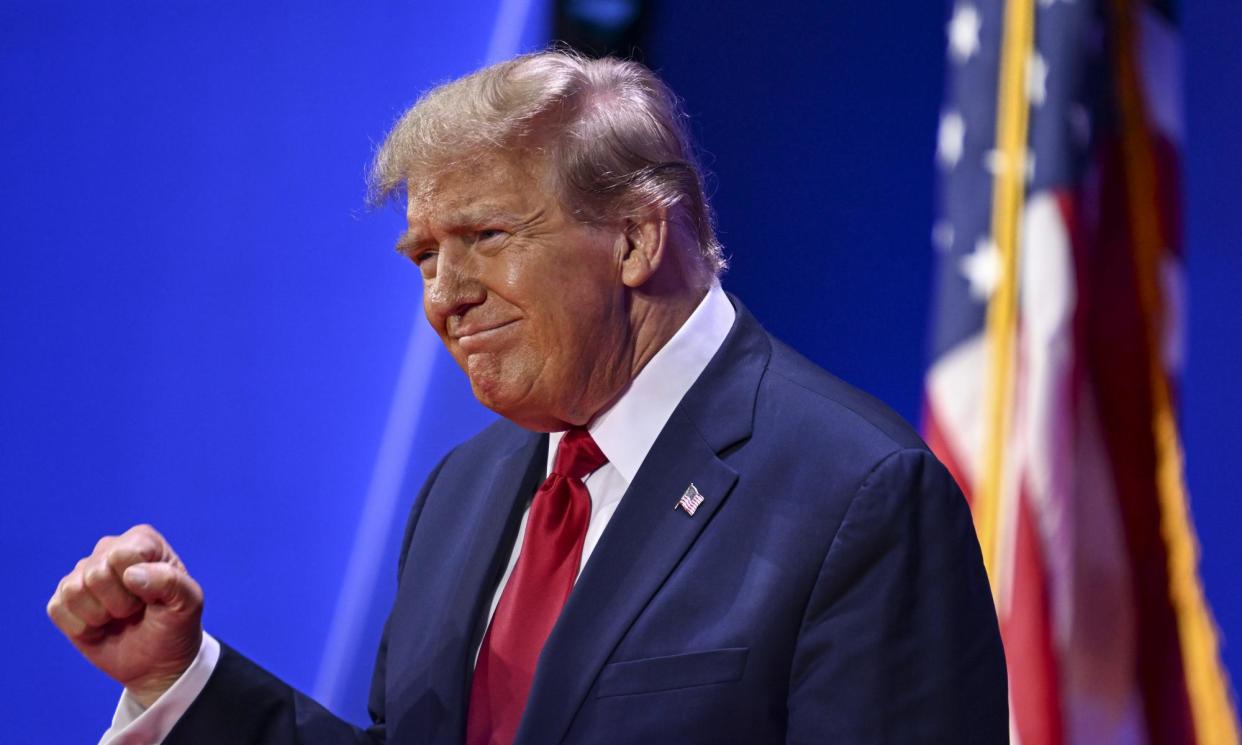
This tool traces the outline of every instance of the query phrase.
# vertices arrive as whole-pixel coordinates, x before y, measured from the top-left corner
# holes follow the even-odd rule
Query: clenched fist
[[[144,706],[149,706],[180,677],[196,656],[202,640],[201,617],[204,593],[166,541],[152,526],[138,525],[120,535],[101,538],[90,555],[78,562],[73,571],[63,578],[48,603],[46,611],[53,622],[91,663],[120,683]]]

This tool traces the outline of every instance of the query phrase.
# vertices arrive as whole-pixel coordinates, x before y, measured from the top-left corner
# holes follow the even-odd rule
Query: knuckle
[[[84,633],[87,627],[86,623],[75,615],[71,613],[67,612],[58,620],[58,626],[65,635],[74,638],[78,638]]]
[[[132,527],[127,533],[137,536],[142,536],[158,540],[161,536],[156,529],[151,525],[147,523],[142,523]]]
[[[47,614],[54,626],[67,636],[76,637],[85,629],[86,624],[76,616],[61,597],[57,594],[52,597],[47,604],[46,609]]]
[[[109,619],[109,616],[100,609],[92,606],[75,609],[75,615],[80,619],[80,624],[82,628],[103,626]]]
[[[102,557],[104,565],[115,569],[124,567],[126,563],[127,552],[123,546],[118,543],[110,548]]]
[[[60,597],[61,604],[68,610],[73,610],[82,604],[82,599],[85,593],[77,591],[67,584],[62,590]]]
[[[74,625],[69,614],[62,610],[57,610],[54,614],[50,614],[49,616],[54,626],[64,634],[71,636]]]
[[[132,534],[127,542],[129,549],[145,558],[152,559],[157,558],[162,552],[165,542],[162,536],[149,525],[141,525],[131,529]]]
[[[96,599],[84,593],[67,599],[66,608],[69,612],[87,622],[98,623],[106,620],[106,612]]]
[[[119,542],[111,548],[104,557],[104,563],[119,573],[133,564],[157,560],[160,554],[159,550],[152,542],[140,537],[131,537]]]
[[[93,590],[105,589],[110,583],[112,576],[112,572],[105,562],[97,562],[86,568],[83,573],[83,581],[86,588]]]
[[[117,536],[105,535],[98,540],[95,545],[92,553],[99,553],[107,550],[108,547],[117,540]]]
[[[75,568],[75,571],[63,579],[59,587],[59,593],[63,600],[67,600],[83,592],[83,587],[82,572]]]

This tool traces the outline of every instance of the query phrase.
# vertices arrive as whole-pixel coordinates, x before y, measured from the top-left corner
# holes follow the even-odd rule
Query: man
[[[999,743],[1007,740],[1005,670],[991,599],[965,502],[949,476],[908,427],[882,405],[830,376],[772,338],[717,283],[724,263],[675,97],[640,64],[547,52],[502,63],[431,91],[400,119],[377,155],[372,177],[377,200],[405,188],[408,228],[398,246],[423,275],[426,316],[468,376],[477,398],[506,418],[452,451],[431,474],[414,504],[402,545],[398,592],[379,651],[370,699],[374,727],[357,731],[201,631],[202,592],[158,533],[145,525],[105,540],[60,583],[47,612],[85,656],[127,688],[115,724],[130,742],[203,743],[819,743]]]

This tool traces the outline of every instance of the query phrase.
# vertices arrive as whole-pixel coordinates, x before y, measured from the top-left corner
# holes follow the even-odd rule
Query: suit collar
[[[670,416],[722,346],[736,320],[736,312],[718,283],[713,283],[693,312],[667,343],[656,353],[612,406],[588,424],[589,432],[608,460],[628,484],[632,482]],[[552,433],[549,438],[547,473],[551,471],[552,461],[563,433]]]
[[[677,411],[689,419],[708,445],[718,453],[750,436],[759,384],[772,354],[771,339],[736,296],[728,294],[736,312],[735,322],[719,351],[681,402]]]

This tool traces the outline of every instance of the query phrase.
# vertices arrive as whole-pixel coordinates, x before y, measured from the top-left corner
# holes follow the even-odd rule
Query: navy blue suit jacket
[[[543,651],[516,744],[576,744],[985,743],[1007,743],[1006,670],[991,598],[966,502],[950,477],[913,431],[885,406],[829,375],[773,338],[737,302],[739,317],[720,351],[677,408],[629,488],[585,567]],[[414,506],[406,529],[396,598],[378,656],[371,696],[373,728],[355,730],[227,647],[207,687],[169,737],[169,745],[228,743],[459,745],[463,740],[473,655],[484,631],[489,603],[512,547],[521,513],[544,474],[547,438],[502,420],[451,452],[431,474]],[[693,516],[672,508],[691,482],[706,498]]]

